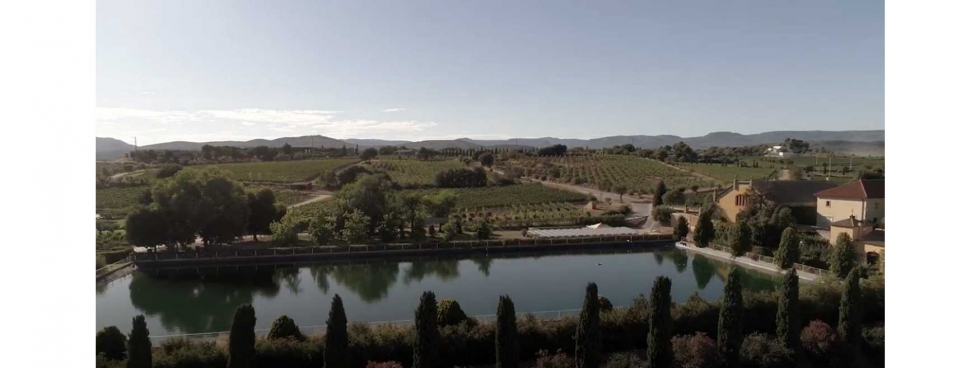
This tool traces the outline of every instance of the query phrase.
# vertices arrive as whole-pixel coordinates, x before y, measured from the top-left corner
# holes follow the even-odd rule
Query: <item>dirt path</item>
[[[679,170],[687,172],[699,178],[710,181],[716,183],[725,183],[726,181],[719,178],[714,177],[704,174],[691,170],[676,166],[657,160],[656,161],[661,163],[669,167]]]
[[[656,223],[652,216],[653,206],[652,202],[646,199],[628,195],[622,195],[623,202],[629,203],[634,216],[646,216],[647,218],[641,228],[650,231],[654,229]],[[599,190],[575,185],[525,178],[526,179],[550,187],[584,194],[591,195],[597,198],[613,198],[614,202],[619,199],[619,194]]]
[[[333,197],[333,193],[326,191],[321,191],[314,197],[304,201],[290,205],[288,208],[292,208],[307,205],[311,203],[317,202],[329,199]]]
[[[139,170],[128,172],[119,173],[114,175],[110,176],[110,179],[114,181],[122,178],[126,176],[138,174],[146,171],[149,169],[142,169],[144,170]]]

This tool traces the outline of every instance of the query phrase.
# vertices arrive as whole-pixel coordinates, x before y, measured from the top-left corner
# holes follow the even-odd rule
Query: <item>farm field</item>
[[[702,179],[688,172],[673,168],[657,161],[633,156],[617,155],[591,155],[589,156],[528,157],[509,160],[507,165],[523,170],[523,175],[539,179],[598,188],[602,180],[609,180],[613,187],[620,185],[626,186],[628,193],[650,193],[654,191],[659,181],[663,180],[668,188],[697,186],[706,187],[716,184]]]
[[[756,179],[764,179],[771,176],[774,172],[778,172],[779,169],[769,168],[769,166],[756,168],[748,167],[739,167],[735,165],[730,165],[724,166],[717,164],[696,163],[694,164],[677,164],[678,167],[713,177],[724,183],[730,184],[736,177],[743,180]]]
[[[558,203],[518,204],[503,207],[485,208],[470,208],[459,206],[452,213],[459,216],[462,220],[464,228],[473,231],[478,227],[480,220],[485,219],[497,229],[511,229],[529,227],[571,226],[590,224],[601,222],[607,222],[613,217],[599,216],[593,216],[578,205],[566,202]],[[619,215],[620,222],[623,217]]]
[[[308,160],[292,161],[260,162],[236,163],[185,167],[185,170],[201,170],[208,167],[214,167],[229,172],[231,179],[241,181],[287,183],[304,181],[314,179],[323,172],[357,162],[356,158],[338,158],[336,159]]]
[[[124,217],[127,208],[138,203],[139,197],[144,190],[148,190],[149,186],[144,185],[141,186],[105,188],[96,190],[96,213],[107,219],[111,219]]]
[[[374,159],[367,163],[370,167],[386,171],[392,179],[395,182],[403,187],[413,187],[428,186],[433,184],[436,176],[439,172],[451,169],[465,168],[464,164],[454,159],[439,160],[393,159]]]
[[[585,202],[588,198],[583,194],[552,188],[539,184],[520,184],[500,187],[470,188],[444,189],[426,189],[401,192],[416,192],[424,194],[437,193],[441,191],[450,191],[457,195],[457,208],[483,208],[502,207],[523,204],[530,205],[535,204],[567,202]]]
[[[747,162],[758,161],[761,167],[764,162],[780,166],[780,160],[783,160],[783,166],[790,161],[795,165],[801,167],[811,166],[816,167],[821,166],[825,163],[832,164],[832,167],[828,166],[829,171],[839,170],[843,167],[853,165],[853,169],[856,171],[869,167],[873,168],[878,167],[884,167],[885,163],[885,158],[853,157],[843,157],[837,156],[832,158],[825,156],[815,156],[806,155],[802,156],[795,156],[781,159],[772,157],[756,156],[744,157],[743,160]]]

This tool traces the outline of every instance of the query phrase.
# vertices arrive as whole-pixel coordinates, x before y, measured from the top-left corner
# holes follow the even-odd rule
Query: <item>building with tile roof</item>
[[[846,220],[852,217],[858,221],[866,222],[876,227],[884,227],[885,186],[884,179],[871,180],[861,179],[850,183],[815,193],[817,205],[817,226],[827,228],[837,221]]]

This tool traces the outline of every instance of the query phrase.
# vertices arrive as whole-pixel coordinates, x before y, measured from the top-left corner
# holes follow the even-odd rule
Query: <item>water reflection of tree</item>
[[[309,268],[314,282],[318,289],[320,289],[323,294],[328,295],[330,286],[329,279],[330,272],[332,271],[332,266],[328,265],[314,265]]]
[[[383,299],[387,294],[390,288],[397,280],[399,268],[397,263],[369,263],[364,264],[334,265],[329,272],[333,277],[335,281],[343,285],[361,297],[363,301],[370,303]]]
[[[653,254],[653,256],[658,266],[663,264],[664,257],[662,253],[658,251],[654,251]]]
[[[692,270],[694,274],[699,290],[703,290],[711,280],[717,271],[715,264],[710,261],[707,257],[699,254],[695,254],[691,263]]]
[[[480,272],[484,274],[487,278],[489,276],[489,272],[493,259],[487,256],[482,257],[478,257],[472,260],[477,266]]]
[[[687,268],[689,259],[687,253],[684,251],[676,251],[668,254],[668,257],[672,259],[678,274],[683,274]]]
[[[286,287],[291,293],[295,295],[301,292],[300,286],[299,269],[295,267],[290,267],[286,268],[280,268],[276,269],[273,276],[275,281],[280,284],[284,283]]]
[[[429,259],[427,260],[413,261],[403,276],[403,282],[407,285],[414,281],[421,281],[426,275],[435,275],[441,280],[446,281],[454,279],[459,276],[459,272],[458,268],[459,260],[441,259]]]
[[[273,280],[273,269],[253,269],[235,273],[193,274],[170,276],[157,276],[141,273],[134,274],[130,286],[130,300],[134,307],[151,316],[159,316],[162,325],[169,331],[178,330],[187,333],[228,330],[235,310],[239,305],[252,302],[255,294],[274,298],[278,293],[279,283]]]

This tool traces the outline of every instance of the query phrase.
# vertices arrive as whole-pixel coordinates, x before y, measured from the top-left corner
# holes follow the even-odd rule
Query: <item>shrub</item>
[[[234,315],[233,320],[229,334],[228,363],[228,368],[250,367],[254,358],[255,350],[255,322],[256,320],[254,308],[249,304],[244,304],[238,307]]]
[[[604,296],[600,295],[598,300],[599,306],[600,311],[607,312],[605,311],[610,311],[614,309],[614,307],[610,300]]]
[[[688,335],[676,336],[671,340],[673,351],[675,366],[677,368],[714,368],[720,365],[717,347],[715,341],[702,331],[694,335]]]
[[[864,328],[862,332],[863,341],[862,346],[862,350],[871,361],[879,365],[883,365],[885,360],[885,331],[884,327],[874,327],[870,328]]]
[[[768,335],[756,333],[745,337],[740,351],[742,368],[790,368],[796,366],[793,357],[793,352],[784,346],[776,339]]]
[[[295,323],[290,317],[284,315],[279,317],[274,321],[270,330],[267,336],[268,339],[272,340],[279,339],[292,338],[300,341],[304,340],[304,337]]]
[[[256,342],[255,349],[255,367],[323,367],[322,352],[322,339],[307,339],[302,341],[292,338],[278,339],[261,339]]]
[[[217,347],[215,341],[199,342],[195,342],[185,338],[178,338],[164,341],[161,345],[161,349],[156,349],[153,356],[154,368],[189,368],[193,367],[220,368],[226,367],[227,361],[227,356],[225,352]]]
[[[113,326],[109,326],[98,331],[96,335],[96,354],[104,354],[105,358],[112,360],[120,360],[126,357],[126,336],[121,333],[117,327]]]
[[[631,352],[627,352],[623,353],[614,353],[608,357],[604,368],[648,368],[649,366],[647,362],[642,359],[639,355]]]
[[[835,355],[839,353],[840,349],[840,342],[835,330],[821,320],[814,320],[806,327],[801,331],[801,345],[808,359],[816,366],[826,366],[835,361]]]
[[[438,303],[437,319],[437,323],[440,327],[458,324],[467,321],[468,317],[455,300],[451,299],[444,299]]]
[[[535,362],[534,368],[576,368],[575,363],[572,357],[567,354],[563,353],[561,349],[558,349],[555,354],[549,355],[547,351],[542,350],[538,352]]]
[[[654,219],[662,224],[669,224],[671,220],[671,215],[674,211],[670,207],[664,206],[657,206],[654,212]]]

